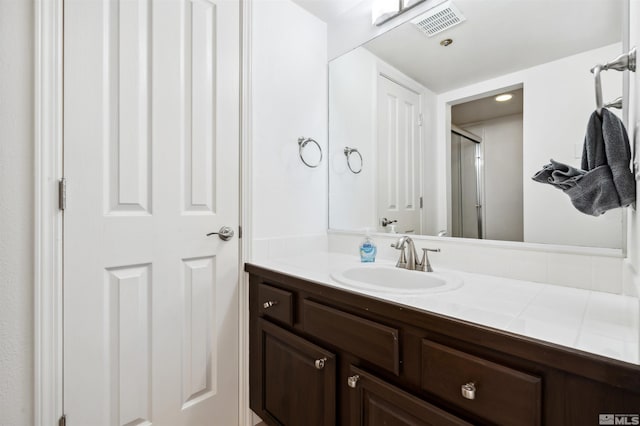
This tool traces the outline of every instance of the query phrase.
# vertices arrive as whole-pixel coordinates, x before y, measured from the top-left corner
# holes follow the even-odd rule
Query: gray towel
[[[631,159],[631,150],[626,130],[623,124],[616,115],[603,108],[600,118],[596,112],[592,113],[588,125],[584,143],[581,167],[585,170],[590,171],[607,164],[610,168],[612,183],[619,200],[618,207],[627,206],[634,202],[636,193],[634,176],[629,167]],[[600,173],[597,179],[590,180],[592,183],[606,178]],[[595,210],[601,210],[597,206]]]
[[[590,171],[581,176],[576,185],[563,191],[569,196],[574,207],[582,213],[594,216],[598,216],[609,210],[620,207],[620,201],[614,185],[614,181],[610,167],[605,164]]]
[[[550,164],[545,165],[542,170],[536,173],[532,178],[535,181],[542,183],[547,183],[559,189],[564,190],[574,187],[586,172],[568,165],[550,159]]]
[[[584,140],[582,156],[581,168],[586,171],[592,170],[600,166],[607,164],[607,159],[605,151],[605,143],[603,135],[603,131],[602,120],[595,110],[590,117],[587,126],[586,134]]]
[[[630,145],[627,133],[623,123],[616,115],[603,108],[602,111],[602,134],[604,138],[604,143],[607,162],[611,170],[614,185],[619,197],[621,206],[627,206],[633,203],[636,198],[636,183],[634,175],[630,169],[631,155]]]
[[[549,184],[564,191],[570,198],[573,205],[580,211],[588,215],[598,216],[608,210],[623,206],[627,206],[635,201],[635,179],[629,168],[631,157],[630,145],[626,131],[621,121],[607,109],[603,109],[601,118],[595,111],[590,117],[584,142],[581,170],[572,167],[568,165],[551,160],[551,164],[546,165],[531,178],[536,181]]]

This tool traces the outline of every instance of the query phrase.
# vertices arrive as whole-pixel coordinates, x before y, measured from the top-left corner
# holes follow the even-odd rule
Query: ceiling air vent
[[[451,1],[445,1],[445,2],[427,11],[413,20],[411,22],[419,28],[423,32],[430,37],[463,22],[466,19]]]

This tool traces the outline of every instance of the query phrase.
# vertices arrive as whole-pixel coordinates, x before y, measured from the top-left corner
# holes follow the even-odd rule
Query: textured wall
[[[18,0],[0,0],[0,426],[25,426],[33,424],[33,263],[33,87],[34,5],[32,1]]]
[[[252,64],[253,106],[252,117],[253,169],[253,238],[262,238],[322,234],[326,232],[328,219],[327,196],[327,41],[326,24],[289,0],[256,0],[253,4]],[[316,168],[305,167],[299,158],[297,139],[302,136],[315,138],[325,152],[322,164]]]

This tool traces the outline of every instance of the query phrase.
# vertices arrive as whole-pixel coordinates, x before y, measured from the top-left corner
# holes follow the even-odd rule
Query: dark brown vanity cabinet
[[[351,366],[347,380],[347,385],[353,389],[349,391],[349,398],[350,426],[419,426],[440,425],[444,426],[471,425],[461,419],[398,388],[356,367]]]
[[[244,267],[250,274],[250,406],[267,424],[291,426],[326,425],[377,426],[492,424],[526,426],[549,425],[598,425],[600,414],[632,414],[640,412],[640,366],[634,365],[539,341],[300,279],[248,264]]]
[[[258,331],[261,344],[258,349],[262,360],[256,372],[261,378],[261,386],[258,390],[260,395],[260,407],[263,413],[268,415],[269,419],[284,425],[309,425],[326,426],[335,425],[336,389],[335,384],[336,372],[335,355],[262,319],[257,319]],[[257,389],[252,389],[252,401],[253,393]]]

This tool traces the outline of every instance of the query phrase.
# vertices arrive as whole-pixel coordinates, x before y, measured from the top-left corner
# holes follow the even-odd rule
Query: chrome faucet
[[[417,257],[418,257],[414,242],[409,236],[403,236],[396,242],[390,246],[399,250],[400,250],[400,256],[398,262],[396,263],[396,267],[411,270],[416,270],[428,272],[434,272],[428,258],[428,252],[440,252],[440,249],[435,249],[423,248],[423,256],[421,261],[417,261]]]
[[[396,262],[396,267],[401,268],[412,270],[415,270],[417,265],[416,260],[417,255],[414,243],[412,239],[408,236],[401,236],[395,244],[391,244],[391,247],[395,248],[400,250],[400,257],[397,263]],[[408,245],[409,252],[406,254],[405,246]]]

